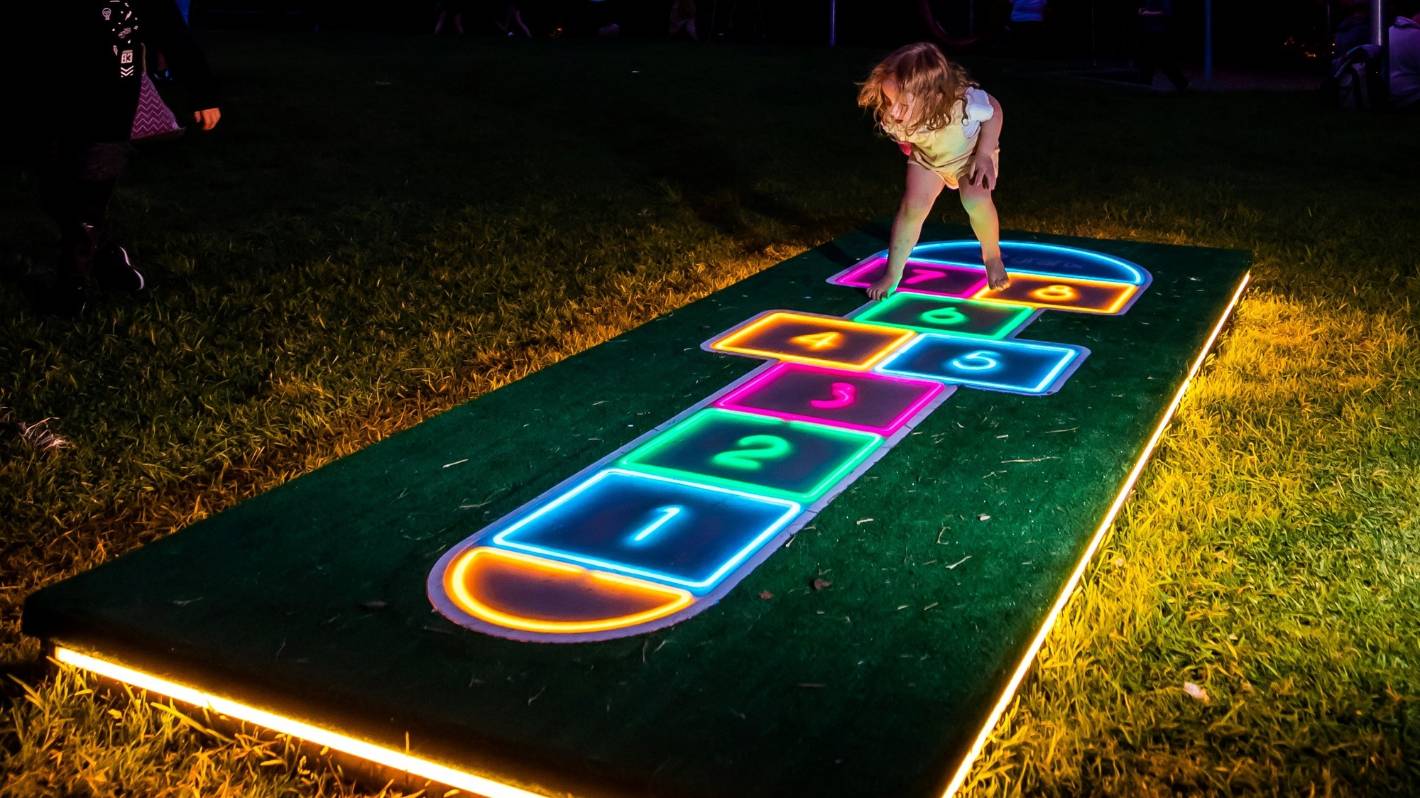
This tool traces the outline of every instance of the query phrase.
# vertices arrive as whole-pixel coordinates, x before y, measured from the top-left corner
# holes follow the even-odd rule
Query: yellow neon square
[[[774,311],[727,332],[706,345],[713,351],[747,355],[791,362],[853,370],[867,370],[917,334],[910,330],[848,321],[841,318],[786,311]]]
[[[1068,311],[1111,315],[1121,313],[1138,292],[1138,286],[1132,284],[1015,272],[1010,274],[1010,286],[995,291],[986,286],[974,296],[974,300]]]

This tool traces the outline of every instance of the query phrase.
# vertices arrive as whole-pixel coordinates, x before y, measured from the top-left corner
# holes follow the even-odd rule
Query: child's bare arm
[[[991,117],[982,123],[972,161],[969,179],[972,185],[978,185],[989,190],[996,188],[997,178],[994,154],[999,147],[1000,135],[1003,123],[1003,111],[998,101],[993,96],[987,95],[993,112]]]

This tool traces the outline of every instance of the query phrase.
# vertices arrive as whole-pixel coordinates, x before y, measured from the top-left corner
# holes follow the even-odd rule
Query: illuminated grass
[[[628,44],[559,50],[355,37],[217,39],[213,59],[233,73],[231,106],[221,137],[144,158],[126,184],[115,214],[159,285],[150,299],[108,302],[79,324],[33,318],[10,290],[0,294],[0,403],[28,422],[46,417],[75,447],[43,454],[0,440],[0,543],[5,548],[2,656],[31,689],[8,688],[0,782],[13,794],[364,795],[336,772],[268,739],[219,737],[140,700],[92,696],[75,675],[43,676],[36,643],[17,632],[23,596],[603,340],[892,210],[901,162],[852,109],[853,81],[876,53],[753,52]],[[1322,114],[1310,97],[1193,97],[1177,102],[995,77],[980,75],[1010,109],[1000,203],[1006,226],[1058,233],[1253,249],[1255,285],[1179,415],[968,783],[967,794],[1420,792],[1416,747],[1420,662],[1420,336],[1414,327],[1419,301],[1420,203],[1393,161],[1416,137],[1419,119]],[[22,193],[0,186],[4,239],[44,241],[50,235]],[[14,264],[47,258],[43,244],[23,245]],[[965,221],[947,197],[936,218]],[[1208,704],[1184,693],[1185,681],[1207,690]]]
[[[1020,791],[1031,793],[1299,792],[1314,784],[1319,794],[1403,792],[1414,783],[1414,750],[1405,747],[1415,720],[1417,627],[1400,619],[1417,615],[1417,547],[1420,543],[1420,405],[1415,333],[1394,313],[1377,318],[1259,292],[1243,303],[1228,342],[1186,399],[1163,446],[1091,573],[1042,650],[1035,675],[989,745],[964,796]],[[1206,702],[1184,692],[1188,681],[1206,690]]]

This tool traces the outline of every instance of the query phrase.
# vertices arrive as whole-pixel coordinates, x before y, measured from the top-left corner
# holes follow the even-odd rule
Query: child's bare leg
[[[909,162],[907,167],[906,184],[903,197],[894,220],[890,238],[888,268],[884,275],[866,290],[871,299],[881,299],[890,294],[902,277],[908,255],[919,239],[922,227],[944,185],[942,179],[934,173],[914,162]]]
[[[1010,284],[1002,259],[999,237],[999,221],[990,189],[963,181],[960,190],[960,199],[968,215],[972,228],[982,247],[982,258],[988,274],[989,286],[995,290]]]

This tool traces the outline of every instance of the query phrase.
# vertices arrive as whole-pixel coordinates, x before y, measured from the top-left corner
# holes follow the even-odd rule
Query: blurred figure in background
[[[1139,79],[1142,84],[1152,85],[1155,73],[1161,71],[1171,82],[1179,93],[1188,89],[1188,81],[1179,64],[1177,40],[1173,22],[1173,0],[1143,0],[1137,11],[1136,61],[1139,71]]]
[[[1041,57],[1046,55],[1046,39],[1044,34],[1047,0],[1012,0],[1009,21],[1011,52],[1018,57]]]
[[[433,31],[434,35],[440,35],[444,30],[447,23],[451,20],[454,32],[462,36],[465,32],[463,21],[464,12],[467,4],[465,0],[440,0],[436,5],[437,15]]]
[[[204,132],[216,126],[220,117],[214,81],[173,0],[66,0],[46,3],[35,20],[36,44],[53,68],[40,71],[34,91],[32,113],[23,116],[27,124],[38,126],[34,176],[41,203],[60,229],[61,250],[53,281],[38,298],[44,310],[67,315],[79,312],[87,302],[92,282],[111,290],[140,291],[147,282],[124,248],[109,238],[106,210],[117,181],[126,167],[143,77],[146,49],[162,50],[178,79],[185,83],[194,108],[192,122]]]
[[[504,3],[502,19],[497,22],[497,26],[507,37],[514,37],[517,32],[521,32],[524,37],[532,39],[532,32],[524,20],[522,10],[518,2],[512,1]]]
[[[696,26],[696,7],[695,0],[671,0],[669,36],[674,37],[682,32],[693,41],[699,41]]]
[[[1420,0],[1403,0],[1394,4],[1398,15],[1389,31],[1389,43],[1390,91],[1392,107],[1399,109],[1420,109]]]
[[[1354,48],[1368,43],[1370,39],[1369,0],[1342,0],[1338,4],[1333,39],[1333,67],[1339,66],[1342,59]]]

